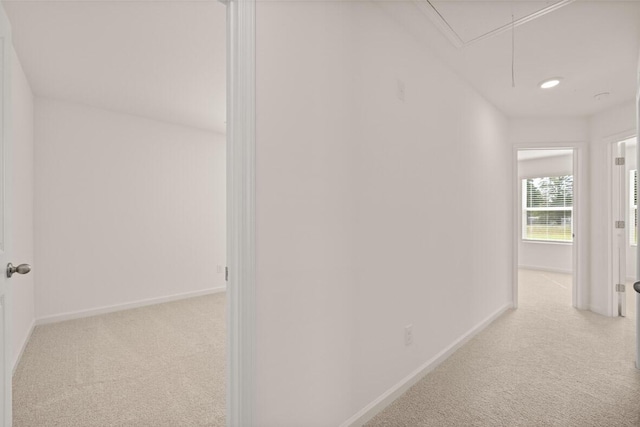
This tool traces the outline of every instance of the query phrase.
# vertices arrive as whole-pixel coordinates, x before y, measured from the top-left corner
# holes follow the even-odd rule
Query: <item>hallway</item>
[[[571,308],[571,275],[525,270],[520,270],[520,307],[516,310],[510,310],[453,355],[367,424],[371,426],[604,426],[640,426],[640,372],[634,368],[635,331],[634,318],[635,304],[630,304],[627,318],[608,318],[586,311],[579,311]],[[628,296],[630,303],[636,296],[632,294]]]

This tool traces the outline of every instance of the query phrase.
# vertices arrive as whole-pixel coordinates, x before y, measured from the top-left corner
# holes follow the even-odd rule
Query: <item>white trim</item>
[[[0,5],[0,35],[1,53],[0,67],[2,67],[2,98],[0,140],[0,160],[2,181],[0,187],[0,197],[2,204],[2,212],[4,219],[0,225],[2,229],[2,243],[0,251],[3,266],[9,261],[8,256],[13,256],[13,240],[10,232],[12,223],[12,210],[8,207],[12,199],[12,187],[7,179],[12,176],[13,164],[11,160],[13,143],[12,114],[12,38],[11,24],[2,5]],[[13,337],[13,303],[12,286],[5,277],[2,281],[2,293],[0,300],[3,325],[2,330],[4,347],[2,357],[2,376],[3,398],[0,404],[0,424],[5,427],[11,427],[13,418],[12,413],[12,387]]]
[[[582,179],[588,180],[583,160],[584,153],[580,147],[574,147],[573,152],[573,203],[574,209],[572,217],[574,234],[572,250],[572,307],[579,309],[585,309],[587,304],[585,295],[588,295],[588,285],[584,279],[589,276],[587,272],[586,274],[588,249],[585,245],[589,231],[587,228],[587,222],[583,220],[583,215],[587,215],[589,207],[584,203],[587,199],[587,195],[583,189],[585,187]]]
[[[510,266],[512,278],[512,305],[514,309],[518,309],[518,282],[519,246],[522,239],[522,234],[521,195],[522,188],[521,183],[521,178],[519,177],[518,148],[514,146],[512,156],[512,179],[513,183],[512,188],[513,228],[511,258]]]
[[[506,24],[470,40],[465,42],[455,31],[440,13],[430,0],[414,0],[414,2],[423,13],[432,20],[436,26],[453,44],[456,48],[463,48],[480,41],[503,33],[533,20],[541,17],[571,3],[576,0],[562,0],[533,13]]]
[[[89,309],[63,313],[36,318],[35,324],[40,325],[60,322],[75,319],[88,317],[141,307],[169,302],[206,295],[218,293],[226,291],[226,285],[212,288],[160,297],[144,299],[131,302],[105,306]]]
[[[609,256],[612,274],[610,281],[612,287],[615,293],[612,299],[612,304],[611,311],[613,316],[626,317],[626,295],[620,293],[615,290],[615,285],[619,283],[623,283],[626,276],[626,263],[627,239],[629,227],[623,229],[619,229],[614,226],[615,222],[622,220],[627,222],[626,199],[628,195],[626,189],[626,166],[616,166],[614,160],[618,157],[626,158],[626,147],[622,140],[607,144],[610,155],[608,160],[610,172],[611,197],[609,203],[609,212],[610,218],[606,226],[612,230],[610,245],[611,249]]]
[[[629,186],[625,201],[628,201],[628,209],[625,210],[625,220],[628,225],[628,229],[626,235],[626,242],[628,242],[628,247],[637,247],[637,232],[635,229],[635,219],[637,216],[638,205],[637,204],[637,200],[635,200],[636,204],[634,204],[634,186],[637,192],[637,185],[636,187],[638,168],[629,170],[629,176],[627,177],[625,172],[625,179]],[[636,238],[636,242],[633,242],[634,234]]]
[[[559,246],[573,246],[573,242],[569,241],[560,241],[542,240],[536,239],[538,240],[528,239],[519,239],[522,244],[546,245]]]
[[[529,207],[528,186],[530,181],[534,181],[539,179],[550,178],[549,176],[543,176],[537,175],[530,178],[520,178],[522,184],[518,196],[521,216],[520,220],[520,242],[554,243],[573,244],[574,227],[573,214],[573,171],[561,175],[553,174],[553,178],[559,178],[565,176],[570,176],[572,180],[572,188],[571,193],[572,201],[571,206],[553,207],[554,206],[536,207]],[[561,212],[566,211],[571,212],[571,217],[570,232],[572,236],[569,240],[555,239],[550,239],[527,237],[529,232],[528,217],[528,212]],[[573,151],[567,156],[572,156],[573,162]],[[520,160],[518,160],[518,168],[520,164]],[[520,177],[520,170],[518,174]]]
[[[567,245],[571,246],[573,244],[573,240],[550,240],[540,239],[526,238],[522,237],[521,240],[522,243],[533,243],[552,244],[556,244]]]
[[[546,267],[547,266],[537,266],[523,265],[519,265],[518,268],[521,269],[531,270],[545,272],[557,273],[568,274],[573,274],[572,270],[563,269]]]
[[[399,382],[390,388],[377,398],[340,425],[340,427],[358,427],[363,425],[383,410],[391,403],[403,394],[410,388],[449,357],[472,338],[488,326],[495,320],[512,307],[512,303],[508,302],[469,330],[447,347],[423,364]]]
[[[12,374],[15,374],[16,369],[19,364],[23,354],[36,326],[36,321],[35,317],[32,321],[27,334],[26,335],[21,345],[20,350],[17,357],[14,361],[13,363]]]
[[[636,295],[636,360],[635,362],[636,368],[640,370],[640,295]],[[636,120],[635,125],[636,135],[640,135],[640,59],[639,59],[636,73],[637,77],[636,90]],[[635,263],[636,265],[636,278],[640,280],[640,251],[637,251]],[[636,148],[636,168],[640,170],[640,149]],[[640,173],[637,173],[636,180],[640,179]],[[640,192],[640,186],[638,180],[637,183],[638,189]],[[640,138],[638,138],[639,142]]]
[[[607,281],[606,286],[610,289],[607,293],[607,309],[603,310],[599,307],[593,311],[611,317],[617,316],[617,299],[618,295],[615,289],[613,258],[613,242],[614,232],[613,223],[614,219],[612,202],[613,198],[613,171],[614,166],[613,161],[612,145],[633,137],[637,134],[635,129],[627,129],[627,130],[606,136],[601,139],[604,143],[606,154],[606,162],[605,177],[606,181],[604,187],[605,192],[604,197],[608,204],[606,208],[607,222],[606,226],[607,246]],[[640,156],[640,150],[638,152]]]
[[[254,427],[254,377],[255,317],[255,124],[255,0],[230,0],[227,5],[227,226],[228,305],[227,364],[228,375],[227,388],[227,427]]]

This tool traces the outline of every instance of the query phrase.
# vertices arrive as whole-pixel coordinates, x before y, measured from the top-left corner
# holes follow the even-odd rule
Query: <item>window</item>
[[[527,240],[562,242],[573,242],[573,222],[572,218],[573,202],[573,176],[568,174],[563,176],[522,179],[522,239]]]
[[[629,214],[629,224],[631,224],[631,227],[629,227],[629,241],[631,246],[637,246],[638,213],[637,198],[637,170],[631,170],[629,174],[630,174],[629,197],[629,205],[630,209]]]

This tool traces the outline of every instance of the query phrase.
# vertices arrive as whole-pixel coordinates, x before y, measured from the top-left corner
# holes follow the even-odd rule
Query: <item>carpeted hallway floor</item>
[[[634,368],[635,294],[628,291],[628,318],[609,318],[570,308],[571,278],[567,275],[521,270],[520,275],[520,308],[506,313],[371,421],[367,426],[580,426],[640,426],[640,372]],[[172,426],[224,426],[225,419],[225,295],[218,294],[37,327],[14,375],[14,423],[15,427],[64,426]]]
[[[367,424],[371,427],[386,426],[573,426],[578,427],[601,426],[640,426],[640,371],[635,369],[635,293],[627,292],[629,312],[627,318],[609,318],[571,308],[571,278],[567,275],[521,270],[519,286],[520,296],[520,309],[509,311],[459,350]]]
[[[176,427],[181,426],[225,426],[225,369],[225,293],[211,295],[37,327],[34,332],[13,378],[14,427],[69,426],[79,427],[132,426]]]

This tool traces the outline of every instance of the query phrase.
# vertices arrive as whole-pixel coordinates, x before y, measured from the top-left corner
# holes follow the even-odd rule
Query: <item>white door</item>
[[[0,79],[2,83],[0,88],[1,92],[0,115],[0,320],[1,324],[0,331],[0,342],[2,358],[2,411],[3,427],[9,427],[12,423],[12,398],[11,394],[12,378],[11,323],[11,296],[10,283],[5,270],[9,260],[7,255],[9,254],[8,230],[11,230],[7,213],[11,211],[7,205],[9,188],[5,178],[10,175],[6,168],[10,165],[10,129],[11,99],[10,95],[11,79],[11,32],[9,22],[3,8],[0,5]]]

